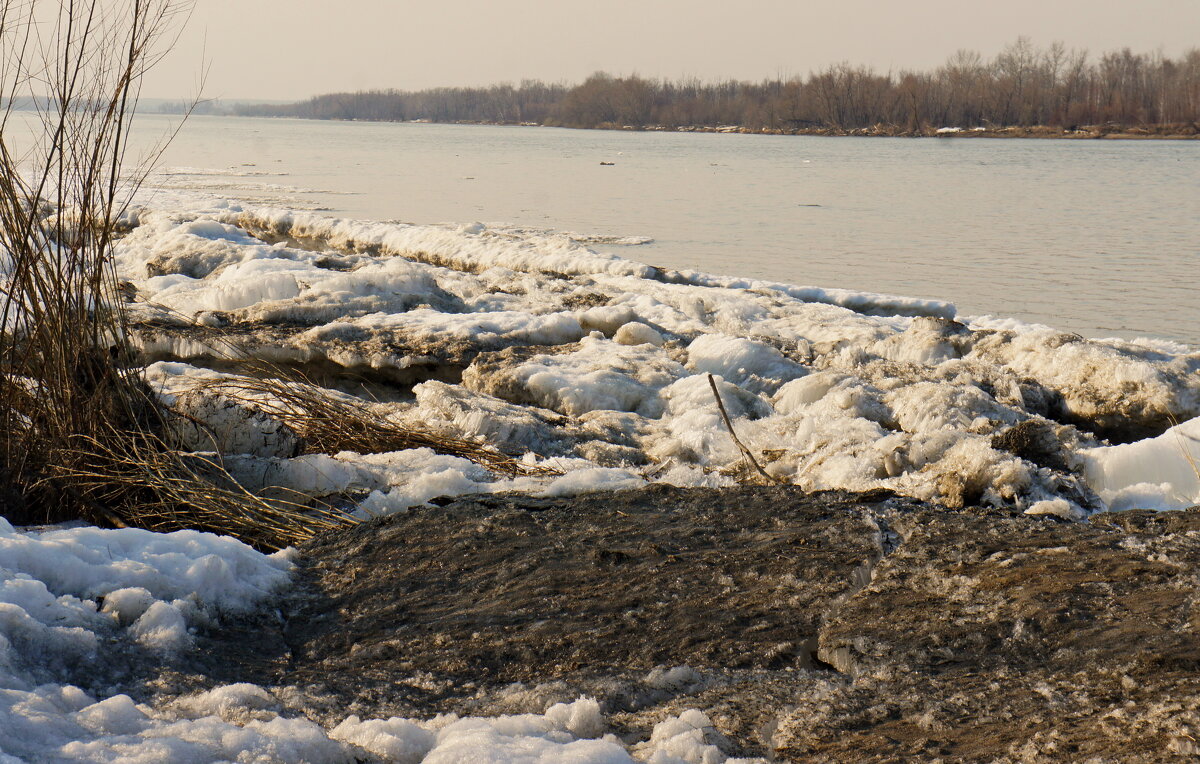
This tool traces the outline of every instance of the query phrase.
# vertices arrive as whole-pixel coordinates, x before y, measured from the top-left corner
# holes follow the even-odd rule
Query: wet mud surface
[[[1200,751],[1200,511],[1099,515],[1087,524],[980,509],[952,511],[888,494],[808,493],[785,487],[702,490],[655,486],[645,490],[557,499],[504,496],[474,497],[411,511],[320,538],[302,550],[297,583],[276,612],[230,625],[201,638],[194,663],[159,679],[174,686],[245,681],[290,689],[294,710],[333,723],[352,713],[379,717],[542,712],[547,704],[588,694],[600,700],[613,732],[633,740],[669,714],[700,707],[714,721],[716,740],[728,754],[797,761],[1030,760],[1176,761]]]

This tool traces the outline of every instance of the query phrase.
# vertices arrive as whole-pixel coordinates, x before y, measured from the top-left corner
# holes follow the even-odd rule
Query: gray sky
[[[377,88],[417,89],[442,85],[478,85],[532,78],[576,82],[597,70],[646,76],[754,79],[801,74],[842,60],[888,69],[936,67],[958,48],[975,49],[989,57],[1022,34],[1041,46],[1056,40],[1095,52],[1128,46],[1140,53],[1160,48],[1170,56],[1200,45],[1200,0],[1002,0],[996,3],[977,0],[821,0],[419,0],[196,0],[195,11],[178,45],[146,82],[145,96],[181,97],[193,94],[205,59],[210,69],[204,95],[229,99],[299,99],[323,92]]]

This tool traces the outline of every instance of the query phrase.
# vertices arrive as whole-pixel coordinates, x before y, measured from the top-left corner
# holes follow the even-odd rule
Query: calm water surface
[[[164,166],[286,173],[276,176],[171,176],[166,182],[205,187],[240,198],[308,203],[340,216],[412,222],[498,222],[592,234],[653,237],[654,244],[618,249],[623,256],[662,266],[948,300],[964,315],[993,314],[1044,323],[1089,336],[1153,336],[1200,344],[1200,142],[884,139],[581,131],[554,129],[194,117],[161,158]],[[142,138],[162,133],[169,120],[145,115],[137,127]]]

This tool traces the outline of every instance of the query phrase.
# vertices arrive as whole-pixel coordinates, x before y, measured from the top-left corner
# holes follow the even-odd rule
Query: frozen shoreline
[[[1158,441],[1148,440],[1200,415],[1200,351],[1159,340],[1087,340],[1044,327],[989,317],[960,320],[950,303],[663,270],[590,249],[569,236],[491,231],[485,225],[424,226],[331,219],[311,214],[223,205],[200,212],[142,212],[118,249],[119,268],[134,292],[135,342],[151,361],[150,380],[220,435],[256,418],[253,404],[204,400],[188,390],[226,371],[244,355],[319,374],[336,386],[370,385],[378,412],[392,421],[485,440],[535,463],[552,463],[569,473],[556,483],[493,481],[472,465],[420,454],[300,456],[287,445],[241,446],[243,468],[321,495],[357,496],[363,517],[420,504],[440,491],[571,491],[639,485],[647,476],[681,485],[727,485],[738,476],[740,455],[721,423],[706,377],[713,373],[739,432],[777,479],[811,489],[886,489],[954,507],[980,503],[1081,517],[1110,505],[1177,508],[1200,500],[1200,478],[1190,477],[1190,424]],[[1139,475],[1137,460],[1172,463],[1170,482]],[[440,476],[429,488],[411,488],[432,473]],[[1019,426],[1025,440],[1007,435]]]
[[[959,319],[949,303],[669,271],[598,252],[568,235],[335,220],[307,214],[226,204],[199,209],[141,210],[131,215],[116,254],[149,383],[198,427],[182,434],[196,451],[219,450],[231,474],[253,491],[287,490],[349,508],[363,519],[405,512],[444,497],[498,493],[550,498],[647,486],[730,487],[751,475],[722,421],[708,381],[711,374],[738,434],[774,479],[809,490],[890,491],[942,507],[1080,519],[1112,509],[1180,509],[1200,502],[1200,350],[1162,340],[1094,340],[998,318]],[[141,655],[179,655],[198,631],[270,602],[287,579],[288,555],[265,557],[231,540],[195,533],[165,534],[85,528],[22,532],[0,523],[0,726],[23,730],[19,748],[0,752],[49,760],[207,760],[253,752],[270,760],[351,760],[349,743],[406,761],[440,751],[446,761],[482,746],[590,761],[722,761],[697,714],[679,712],[640,749],[597,737],[604,726],[594,701],[582,700],[507,719],[349,720],[334,729],[276,715],[284,704],[259,687],[235,685],[151,708],[95,686],[91,696],[69,683],[98,678],[79,668],[114,646]],[[519,458],[562,474],[505,478],[467,460],[422,449],[382,453],[315,453],[268,412],[281,402],[223,395],[213,381],[236,385],[247,357],[305,374],[329,396],[360,395],[376,414],[396,424],[490,443]]]

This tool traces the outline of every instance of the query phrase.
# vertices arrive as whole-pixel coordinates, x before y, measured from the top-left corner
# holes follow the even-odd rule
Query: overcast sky
[[[178,45],[146,82],[145,97],[183,97],[193,93],[205,59],[209,72],[204,95],[229,99],[298,99],[324,92],[378,88],[416,89],[445,85],[480,85],[531,78],[575,82],[598,70],[647,76],[754,79],[801,74],[842,60],[888,69],[936,67],[958,48],[975,49],[989,57],[1022,34],[1041,46],[1056,40],[1095,52],[1128,46],[1139,53],[1159,49],[1171,56],[1200,45],[1200,0],[1002,0],[993,3],[970,0],[613,0],[200,0]]]

